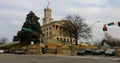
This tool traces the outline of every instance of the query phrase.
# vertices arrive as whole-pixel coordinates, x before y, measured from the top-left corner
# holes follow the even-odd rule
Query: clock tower
[[[44,16],[43,21],[43,25],[45,25],[52,22],[53,20],[53,18],[51,16],[52,10],[47,6],[48,7],[44,9]]]

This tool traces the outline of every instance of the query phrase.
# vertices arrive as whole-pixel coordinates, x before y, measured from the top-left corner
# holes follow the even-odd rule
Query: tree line
[[[104,37],[103,39],[98,41],[99,40],[96,41],[94,45],[98,46],[99,47],[100,47],[106,44],[110,46],[112,48],[116,47],[120,47],[120,38],[116,38],[109,34],[110,33],[106,33],[105,32]]]

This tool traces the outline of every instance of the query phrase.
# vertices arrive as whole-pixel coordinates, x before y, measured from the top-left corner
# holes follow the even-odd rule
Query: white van
[[[4,50],[0,50],[0,53],[4,53]]]

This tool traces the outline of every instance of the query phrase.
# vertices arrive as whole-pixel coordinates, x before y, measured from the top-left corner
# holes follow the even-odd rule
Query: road
[[[112,57],[98,56],[69,56],[55,55],[22,55],[8,54],[0,54],[0,63],[120,63],[120,58]]]

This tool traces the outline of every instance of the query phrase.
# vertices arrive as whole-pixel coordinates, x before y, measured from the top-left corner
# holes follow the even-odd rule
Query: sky
[[[110,23],[113,22],[117,23],[119,21],[120,23],[120,0],[49,0],[50,4],[49,6],[52,10],[52,17],[54,20],[54,21],[63,19],[66,15],[71,15],[75,14],[79,15],[84,18],[85,18],[85,23],[86,23],[90,26],[92,26],[93,36],[94,41],[95,40],[99,40],[103,39],[104,35],[104,33],[102,29],[104,24]],[[40,17],[39,21],[42,27],[42,19],[44,16],[44,12],[43,10],[47,7],[48,3],[48,0],[0,0],[0,37],[5,37],[9,39],[9,42],[11,42],[13,38],[13,36],[17,34],[18,31],[20,31],[22,26],[25,21],[26,15],[31,11],[32,11],[39,17]],[[116,25],[110,26],[108,28],[107,34],[108,33],[114,37],[116,38],[120,38],[120,34],[119,36],[120,30],[120,26],[119,28],[117,24]],[[98,21],[100,21],[93,26],[91,25]]]

